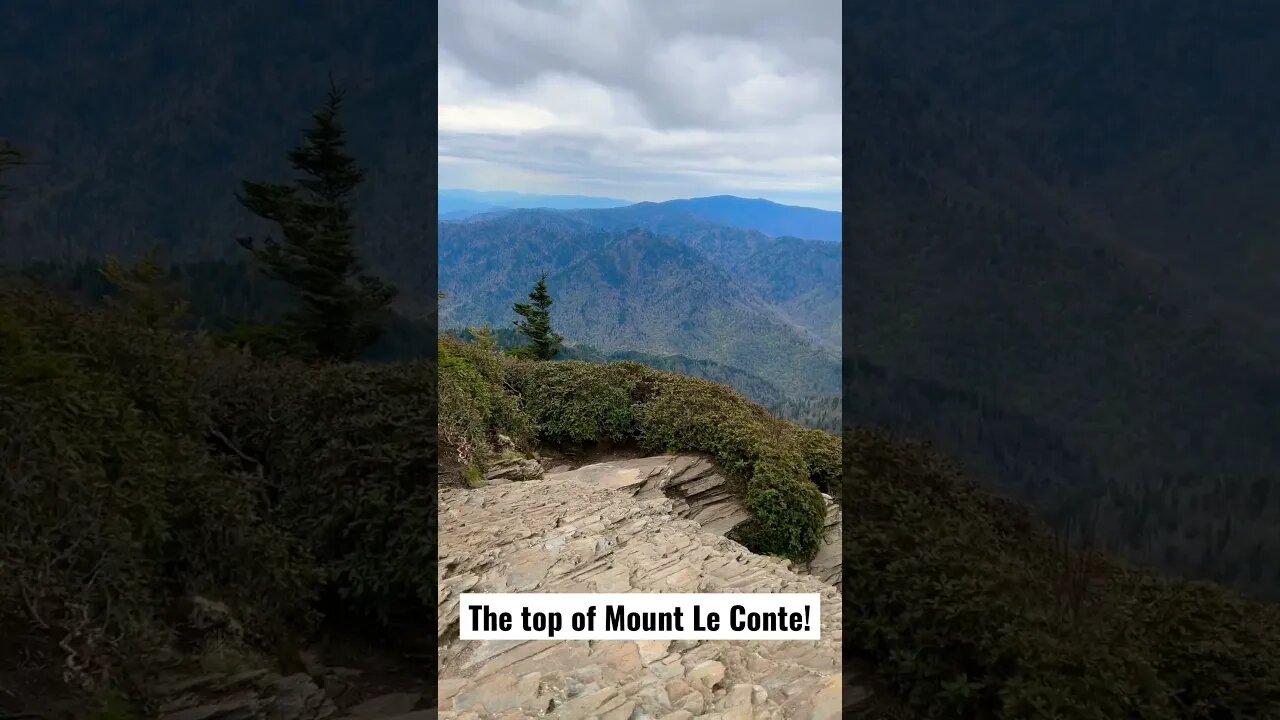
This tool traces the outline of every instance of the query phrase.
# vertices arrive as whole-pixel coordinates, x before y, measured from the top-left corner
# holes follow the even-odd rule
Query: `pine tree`
[[[471,327],[468,332],[474,340],[473,341],[477,348],[488,354],[493,354],[498,352],[498,339],[492,328],[487,324],[481,327]]]
[[[278,225],[281,241],[269,240],[258,250],[248,238],[240,241],[262,263],[267,274],[296,288],[301,297],[301,308],[287,317],[284,328],[317,358],[350,361],[375,342],[385,330],[387,310],[398,291],[380,279],[364,273],[353,246],[354,227],[350,208],[351,195],[363,178],[363,172],[346,151],[345,133],[338,119],[343,94],[332,86],[325,107],[313,115],[314,125],[307,133],[304,144],[288,152],[291,165],[301,175],[292,185],[246,182],[236,198],[251,212]]]
[[[110,305],[148,327],[173,327],[186,313],[188,305],[174,286],[170,274],[158,261],[155,247],[131,266],[124,265],[117,258],[109,256],[99,271],[102,276],[115,290],[115,294],[107,299]]]
[[[524,319],[515,323],[518,331],[529,339],[530,345],[520,349],[514,354],[532,359],[545,360],[553,359],[559,353],[563,338],[552,331],[548,309],[554,303],[546,287],[546,275],[543,274],[529,295],[531,303],[514,303],[514,311]]]

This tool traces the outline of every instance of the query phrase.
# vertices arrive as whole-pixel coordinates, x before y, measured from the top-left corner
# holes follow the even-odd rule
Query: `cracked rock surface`
[[[440,489],[439,600],[439,717],[464,719],[540,717],[634,719],[681,718],[838,718],[842,713],[838,508],[834,512],[835,560],[799,568],[785,560],[756,555],[722,535],[747,516],[731,485],[704,459],[691,456],[659,456],[548,471],[541,480],[465,489]],[[465,592],[813,592],[822,595],[822,639],[815,641],[459,641],[457,635],[459,593]],[[842,690],[865,698],[871,689],[857,684]]]

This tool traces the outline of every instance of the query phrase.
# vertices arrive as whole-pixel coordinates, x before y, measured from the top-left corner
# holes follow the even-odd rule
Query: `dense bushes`
[[[117,314],[75,308],[29,290],[0,289],[0,578],[0,620],[15,620],[72,649],[69,656],[44,659],[77,668],[75,681],[89,687],[97,669],[161,638],[160,618],[175,595],[186,592],[207,593],[243,607],[242,621],[251,629],[266,634],[307,607],[317,572],[300,546],[259,516],[255,479],[228,467],[204,445],[208,419],[206,382],[212,356],[178,342],[172,333],[123,321]]]
[[[68,678],[88,688],[114,660],[142,655],[168,641],[166,612],[183,594],[199,592],[227,602],[258,640],[313,619],[316,610],[388,621],[417,620],[433,604],[436,555],[434,371],[429,363],[312,366],[282,360],[258,361],[113,312],[76,308],[34,291],[0,290],[0,606],[0,629],[25,633],[17,643],[38,662],[71,670]],[[844,619],[855,643],[913,707],[926,717],[1212,718],[1280,717],[1280,612],[1213,586],[1157,579],[1095,557],[1073,561],[1025,511],[975,489],[930,452],[877,433],[853,431],[845,439],[843,501],[849,516],[845,524]],[[743,486],[753,519],[741,537],[756,549],[806,560],[821,538],[822,506],[816,487],[832,492],[842,453],[836,437],[779,422],[726,387],[629,363],[529,362],[506,359],[482,345],[440,341],[440,430],[445,447],[466,448],[470,468],[493,453],[499,432],[519,441],[564,445],[609,441],[655,451],[704,451]],[[0,657],[0,672],[12,671],[12,657]]]
[[[482,345],[447,337],[440,339],[441,445],[465,463],[482,462],[491,454],[497,433],[554,447],[599,443],[633,445],[652,452],[702,452],[711,455],[732,479],[742,484],[753,520],[739,531],[738,537],[757,551],[808,561],[821,543],[825,510],[815,484],[831,488],[839,466],[839,439],[829,434],[804,430],[776,419],[724,385],[655,370],[639,363],[531,362],[502,357]]]
[[[439,429],[441,446],[448,448],[444,462],[455,460],[466,468],[474,468],[492,453],[497,435],[504,434],[516,441],[528,440],[530,432],[529,422],[513,397],[504,391],[502,358],[493,347],[482,343],[469,343],[449,337],[443,337],[438,341],[439,385]]]
[[[566,362],[512,362],[506,366],[506,378],[542,443],[565,444],[601,441],[635,444],[648,451],[667,452],[696,451],[710,454],[730,477],[745,484],[747,506],[754,519],[739,537],[756,551],[807,561],[822,543],[824,504],[809,476],[813,473],[823,476],[830,458],[820,452],[811,467],[808,444],[802,440],[795,427],[774,418],[724,385],[657,371],[637,363],[596,364],[570,361]]]
[[[312,366],[278,360],[271,363],[224,364],[213,388],[213,420],[220,439],[247,472],[259,474],[268,521],[305,545],[325,573],[325,588],[337,595],[338,605],[325,608],[385,621],[413,619],[420,624],[422,609],[434,604],[436,571],[435,436],[435,380],[432,366],[427,361],[380,366],[355,364]]]
[[[310,366],[279,359],[262,362],[161,327],[150,327],[120,311],[79,308],[33,290],[0,289],[0,578],[0,628],[31,628],[19,640],[35,652],[29,665],[59,668],[65,661],[79,669],[73,679],[88,687],[99,671],[127,658],[144,659],[167,646],[179,624],[179,599],[193,593],[226,602],[253,644],[271,645],[286,632],[308,629],[322,610],[337,619],[432,622],[422,611],[435,603],[435,371],[430,363]],[[0,656],[0,672],[20,670]]]
[[[811,464],[804,437],[720,385],[674,376],[634,364],[536,363],[506,359],[480,343],[440,341],[439,418],[431,363],[310,365],[281,358],[257,359],[133,316],[126,307],[89,310],[35,291],[8,289],[0,300],[0,567],[8,581],[0,587],[0,622],[41,623],[55,643],[67,636],[100,664],[166,644],[169,612],[179,597],[195,592],[226,602],[261,643],[318,619],[315,611],[394,622],[421,617],[434,601],[436,526],[436,435],[472,469],[493,454],[499,433],[519,442],[575,443],[610,440],[652,449],[708,452],[745,487],[747,504],[756,518],[748,538],[760,550],[804,559],[821,539],[822,504],[809,478],[822,475],[823,453]],[[133,638],[129,646],[110,647],[109,637]]]
[[[879,669],[921,713],[931,717],[1197,718],[1280,717],[1280,613],[1216,587],[1156,579],[1098,558],[1075,563],[1018,507],[995,500],[956,476],[950,467],[925,450],[878,433],[852,431],[847,438],[845,504],[854,521],[845,523],[844,619],[856,645],[876,657]],[[1077,598],[1067,589],[1084,588]]]
[[[801,427],[795,427],[793,431],[801,445],[808,460],[810,480],[823,492],[834,496],[834,500],[840,501],[840,482],[842,470],[842,449],[840,437],[821,430]]]

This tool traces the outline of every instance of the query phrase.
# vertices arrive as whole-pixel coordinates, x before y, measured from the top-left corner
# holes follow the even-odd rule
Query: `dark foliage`
[[[85,310],[31,289],[0,288],[0,491],[0,564],[7,579],[0,591],[0,616],[7,627],[15,622],[53,640],[43,661],[63,665],[61,642],[84,672],[73,680],[84,689],[100,689],[108,667],[144,656],[165,640],[165,621],[177,596],[190,592],[204,593],[235,605],[248,628],[261,640],[293,621],[306,624],[320,573],[302,542],[271,523],[259,501],[259,479],[241,470],[207,444],[213,431],[210,378],[221,361],[212,349],[167,328],[140,323],[137,312]]]
[[[223,366],[215,379],[210,412],[220,440],[239,462],[242,472],[256,475],[263,495],[265,519],[302,544],[325,572],[324,594],[341,600],[328,612],[385,622],[422,624],[421,612],[434,603],[436,527],[435,485],[436,465],[434,411],[436,404],[434,368],[424,361],[385,365],[331,365],[315,367],[283,359],[270,364],[248,363]]]
[[[311,357],[350,362],[380,337],[387,309],[398,291],[377,277],[364,273],[353,243],[355,228],[351,219],[351,197],[364,175],[345,150],[345,134],[338,118],[342,96],[335,88],[324,107],[314,115],[314,126],[307,132],[305,144],[289,152],[290,163],[302,176],[292,185],[246,182],[237,198],[242,205],[258,216],[278,226],[282,240],[269,239],[258,249],[250,238],[241,240],[272,278],[292,286],[299,295],[301,308],[288,316],[286,325],[277,332],[254,330],[241,334],[239,339],[277,353],[290,345],[291,334]]]
[[[516,330],[526,339],[526,343],[517,349],[521,356],[537,360],[552,360],[559,354],[564,339],[552,330],[549,310],[554,302],[547,289],[546,277],[544,273],[529,294],[529,303],[514,303],[513,310],[523,319],[515,321]]]
[[[825,509],[814,482],[829,483],[838,444],[834,436],[797,428],[774,418],[724,385],[658,371],[629,361],[603,364],[572,361],[532,362],[496,355],[496,347],[487,348],[448,337],[440,339],[441,377],[441,438],[463,466],[486,463],[499,433],[553,447],[601,443],[631,445],[658,452],[707,452],[742,488],[754,521],[741,531],[741,539],[756,551],[809,560],[821,542]]]
[[[1091,554],[1081,560],[1077,552],[1064,553],[1045,529],[1020,507],[985,495],[929,450],[882,433],[851,430],[845,436],[844,619],[856,647],[870,653],[907,700],[925,717],[1209,718],[1276,716],[1280,711],[1280,612],[1213,586],[1153,578]]]

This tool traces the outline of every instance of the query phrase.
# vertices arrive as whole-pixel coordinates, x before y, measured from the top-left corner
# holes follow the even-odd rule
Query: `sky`
[[[834,210],[841,209],[841,7],[838,0],[439,0],[439,187],[603,196],[639,201],[729,194]]]

